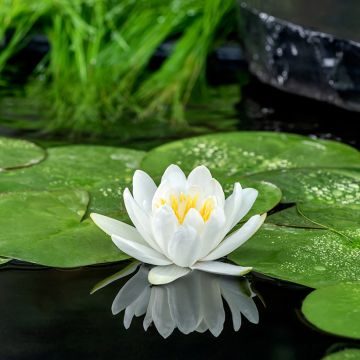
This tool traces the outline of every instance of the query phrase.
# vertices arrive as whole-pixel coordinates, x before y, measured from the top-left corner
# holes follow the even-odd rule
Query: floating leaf
[[[346,237],[352,241],[357,242],[360,246],[360,205],[336,206],[329,206],[323,207],[316,206],[306,203],[304,204],[299,204],[298,209],[301,214],[314,223],[322,226],[338,233]]]
[[[31,142],[25,140],[17,139],[10,138],[0,137],[0,171],[14,168],[30,166],[38,163],[44,159],[46,155],[45,150]]]
[[[304,228],[323,228],[323,226],[319,226],[307,219],[298,212],[296,206],[293,206],[277,212],[267,217],[266,222],[269,223],[281,226],[297,227]]]
[[[67,190],[69,191],[41,192],[33,191],[8,193],[0,194],[0,252],[2,256],[49,266],[62,267],[73,267],[122,260],[129,257],[119,251],[106,234],[105,234],[94,225],[90,219],[80,223],[86,211],[89,199],[87,192],[78,190]]]
[[[0,192],[35,190],[72,189],[83,189],[89,191],[91,195],[90,211],[108,214],[121,212],[124,216],[124,208],[122,202],[122,193],[125,187],[131,185],[133,172],[137,168],[144,152],[127,149],[102,146],[74,145],[52,148],[48,149],[48,158],[38,166],[0,174]]]
[[[299,135],[269,132],[238,132],[231,133],[208,135],[172,142],[153,149],[144,158],[141,165],[144,170],[155,176],[161,175],[167,166],[172,163],[178,164],[183,170],[188,172],[198,165],[205,165],[210,168],[215,176],[224,177],[236,175],[240,176],[272,170],[305,167],[349,167],[360,168],[360,153],[349,146],[336,142],[324,140],[315,140]]]
[[[288,203],[299,202],[310,202],[314,204],[339,204],[348,205],[360,203],[360,172],[356,170],[340,169],[315,169],[306,168],[302,169],[296,169],[272,171],[254,175],[249,178],[256,180],[265,180],[275,184],[280,188],[283,194],[282,202]]]
[[[302,307],[302,311],[308,321],[321,330],[337,335],[351,338],[360,339],[360,282],[354,283],[344,283],[331,286],[316,290],[308,295],[304,301]]]
[[[352,348],[354,349],[346,349],[326,356],[321,360],[359,360],[360,358],[360,349]]]
[[[269,276],[316,288],[344,281],[360,281],[360,246],[350,242],[342,236],[328,230],[295,228],[265,224],[256,234],[243,245],[229,255],[230,259],[241,266],[252,266],[254,270]]]

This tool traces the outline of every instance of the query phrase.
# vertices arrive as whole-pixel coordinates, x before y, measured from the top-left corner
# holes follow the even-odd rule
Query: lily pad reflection
[[[151,285],[148,280],[148,274],[151,266],[143,264],[135,275],[127,281],[117,294],[112,305],[112,312],[115,316],[124,310],[124,328],[129,328],[134,317],[144,316],[143,325],[145,332],[152,323],[161,335],[165,338],[171,335],[176,328],[185,335],[195,331],[202,333],[208,330],[215,336],[219,336],[223,329],[225,320],[225,312],[224,305],[227,304],[231,313],[234,331],[238,331],[241,327],[242,315],[253,324],[257,324],[259,320],[259,314],[254,300],[255,294],[251,289],[248,281],[228,276],[222,276],[199,271],[193,271],[188,275],[166,285],[156,286]],[[125,271],[124,277],[130,272]],[[119,279],[120,275],[113,278]]]

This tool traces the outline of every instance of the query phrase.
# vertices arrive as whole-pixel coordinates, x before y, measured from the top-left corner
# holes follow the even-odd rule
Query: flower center
[[[182,224],[189,210],[192,208],[198,209],[199,212],[205,222],[207,222],[212,212],[215,207],[215,202],[213,198],[209,197],[204,201],[199,208],[197,202],[198,204],[199,195],[198,193],[192,196],[190,195],[185,195],[182,191],[179,196],[177,195],[170,195],[169,200],[161,198],[158,207],[162,206],[166,204],[169,204],[173,210],[180,224]]]

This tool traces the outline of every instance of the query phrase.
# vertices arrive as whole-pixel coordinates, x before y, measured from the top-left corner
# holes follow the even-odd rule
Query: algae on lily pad
[[[349,282],[335,285],[316,290],[308,295],[304,301],[302,307],[302,311],[307,320],[319,329],[332,334],[356,339],[360,339],[360,282],[353,283]]]
[[[360,245],[360,205],[334,206],[318,206],[307,203],[297,205],[300,213],[305,217],[314,223],[322,226],[338,233],[355,242]]]
[[[301,169],[294,169],[271,171],[253,175],[249,177],[254,180],[263,180],[268,181],[276,185],[282,190],[283,196],[282,202],[288,203],[299,202],[308,202],[314,204],[327,204],[332,205],[339,204],[345,205],[360,204],[360,171],[340,168],[325,168],[319,169],[303,168]]]
[[[356,149],[338,142],[323,140],[315,140],[300,135],[270,132],[245,132],[225,133],[201,136],[173,142],[160,146],[150,151],[144,158],[141,164],[142,168],[154,176],[159,176],[171,162],[177,164],[185,171],[191,171],[196,165],[205,165],[213,172],[214,177],[242,176],[272,170],[305,167],[345,167],[360,168],[360,154]]]
[[[344,281],[360,281],[360,248],[359,243],[355,244],[337,233],[323,229],[305,229],[265,224],[256,234],[243,245],[229,255],[229,259],[242,266],[252,266],[254,270],[269,276],[315,288],[321,287]]]
[[[40,192],[34,191],[6,193],[0,194],[0,255],[2,256],[54,267],[73,267],[117,261],[129,258],[119,250],[109,238],[89,220],[80,222],[86,212],[89,200],[88,192],[79,190],[67,190],[65,191],[44,191]]]
[[[46,154],[45,150],[33,143],[25,140],[2,137],[0,137],[0,171],[6,170],[14,168],[24,167],[36,164],[40,162],[45,158]]]
[[[47,159],[39,165],[33,167],[0,174],[0,192],[35,190],[82,189],[90,192],[90,211],[109,214],[113,213],[125,215],[122,200],[122,193],[125,187],[131,185],[133,173],[139,164],[144,152],[130,149],[101,146],[79,145],[73,145],[49,148]]]

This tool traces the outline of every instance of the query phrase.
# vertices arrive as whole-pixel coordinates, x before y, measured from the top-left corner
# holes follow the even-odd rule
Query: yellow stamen
[[[200,212],[201,215],[205,222],[208,221],[209,218],[215,206],[213,198],[209,198],[205,200],[199,212]]]
[[[174,195],[170,195],[169,200],[162,198],[161,197],[156,207],[160,207],[166,204],[169,204],[173,210],[180,224],[182,224],[186,216],[190,209],[195,208],[196,210],[199,196],[199,192],[192,196],[189,194],[185,195],[182,191],[179,196]],[[215,206],[214,198],[209,198],[205,200],[200,209],[199,212],[205,222],[209,220],[211,214]]]

